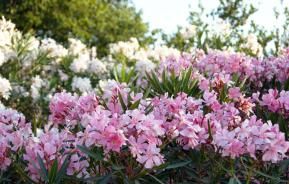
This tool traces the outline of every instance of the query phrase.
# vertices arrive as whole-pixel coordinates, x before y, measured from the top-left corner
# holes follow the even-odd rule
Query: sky
[[[143,15],[142,15],[145,22],[148,22],[151,30],[158,28],[162,28],[165,33],[172,33],[177,30],[177,26],[184,26],[188,24],[187,17],[188,19],[190,10],[197,10],[198,0],[132,0],[137,10],[141,10]],[[247,0],[247,2],[254,2],[254,5],[259,9],[258,12],[253,15],[252,18],[254,21],[258,22],[259,25],[263,25],[264,27],[269,29],[281,23],[282,21],[282,17],[276,21],[274,17],[273,8],[274,7],[281,9],[287,6],[289,9],[289,0],[283,0],[281,5],[281,0]],[[210,12],[210,10],[214,9],[218,4],[218,0],[201,0],[206,12]]]

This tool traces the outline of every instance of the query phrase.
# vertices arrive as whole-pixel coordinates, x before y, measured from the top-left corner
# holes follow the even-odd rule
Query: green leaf
[[[289,90],[289,79],[287,79],[284,85],[284,90]]]
[[[99,161],[103,160],[103,156],[102,153],[98,152],[100,151],[94,152],[90,150],[85,146],[78,145],[77,148],[82,152],[86,154],[91,157],[97,161]]]
[[[98,176],[90,177],[82,179],[81,180],[86,183],[90,183],[93,182],[99,184],[107,184],[111,178],[112,176],[115,172],[111,172],[113,173],[110,173],[104,176]]]
[[[118,95],[120,103],[124,112],[125,111],[127,110],[127,106],[126,106],[124,101],[120,92],[119,91]]]
[[[239,180],[238,178],[234,177],[230,178],[230,179],[228,183],[229,184],[242,184]]]
[[[183,91],[187,91],[185,90],[188,89],[188,85],[192,72],[192,68],[190,67],[188,71],[185,73],[181,84],[182,86]]]
[[[21,167],[20,165],[16,163],[17,164],[14,164],[15,169],[16,171],[25,181],[26,183],[26,181],[30,183],[36,184],[37,183],[33,181],[25,172]]]
[[[155,84],[158,86],[160,93],[164,93],[165,91],[163,88],[163,87],[160,82],[158,78],[154,72],[152,72],[152,79],[153,79]]]
[[[63,178],[64,175],[65,177],[66,171],[69,165],[70,155],[66,156],[66,157],[59,171],[58,172],[57,176],[56,177],[55,182],[56,184],[60,183],[62,178]]]
[[[289,167],[289,159],[287,159],[280,162],[280,169],[282,172],[286,172],[286,168],[287,170]]]
[[[124,81],[125,81],[126,73],[126,69],[124,65],[122,65],[121,72],[121,80]]]
[[[131,110],[136,109],[139,105],[140,104],[140,100],[137,100],[136,102],[130,105],[129,109]]]
[[[148,173],[148,175],[154,179],[154,180],[160,184],[166,184],[164,183],[156,177]]]
[[[57,175],[58,169],[58,161],[59,160],[55,159],[51,168],[48,175],[49,183],[54,183],[56,175]]]
[[[166,169],[173,169],[186,166],[187,165],[192,162],[189,160],[188,161],[180,162],[173,163],[167,166]]]
[[[114,77],[116,81],[120,82],[120,80],[119,80],[117,71],[116,67],[114,67],[113,72]]]
[[[149,95],[151,91],[151,87],[152,88],[150,84],[149,86],[146,90],[146,91],[143,89],[141,90],[145,91],[143,98],[145,99],[148,98]]]
[[[40,174],[45,182],[46,182],[50,181],[48,179],[48,173],[47,169],[46,169],[44,164],[43,161],[39,155],[38,153],[37,156],[37,160],[40,167]]]
[[[283,180],[282,180],[279,178],[274,177],[260,171],[252,169],[254,170],[252,171],[258,174],[267,178],[269,178],[273,180],[274,181],[278,182],[282,182],[287,183],[287,181]]]

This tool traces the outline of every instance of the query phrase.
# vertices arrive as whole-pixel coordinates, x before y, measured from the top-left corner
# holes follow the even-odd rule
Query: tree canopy
[[[95,45],[98,47],[98,53],[102,54],[106,53],[108,44],[114,42],[122,40],[126,40],[131,37],[135,37],[140,39],[144,38],[145,34],[148,30],[147,25],[142,21],[141,12],[137,12],[135,8],[131,5],[129,1],[125,0],[64,0],[2,0],[0,3],[0,14],[13,21],[17,25],[19,29],[25,32],[34,31],[38,36],[45,37],[51,37],[61,42],[66,42],[68,37],[76,37],[88,44]]]

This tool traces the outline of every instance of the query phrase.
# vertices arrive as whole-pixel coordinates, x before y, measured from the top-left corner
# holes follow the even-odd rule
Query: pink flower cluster
[[[221,152],[223,156],[229,156],[232,158],[240,157],[246,154],[256,159],[261,157],[262,161],[267,161],[276,162],[285,158],[289,148],[289,143],[285,139],[284,133],[279,131],[278,125],[272,125],[271,122],[264,123],[260,120],[256,121],[256,116],[249,116],[248,118],[244,118],[242,114],[244,110],[240,105],[240,101],[245,101],[250,104],[249,100],[241,96],[239,90],[232,87],[230,95],[236,102],[220,104],[217,99],[216,93],[206,91],[204,94],[203,99],[195,99],[192,97],[187,97],[185,94],[181,94],[174,99],[165,97],[154,100],[155,109],[154,110],[155,116],[163,120],[164,124],[163,125],[166,129],[167,136],[173,138],[177,138],[178,142],[184,146],[184,149],[194,148],[201,144],[209,144],[216,148],[216,151]],[[210,107],[210,112],[205,113],[204,110]],[[211,135],[212,140],[209,139]]]
[[[262,95],[261,99],[259,99],[260,94],[258,93],[253,94],[253,95],[255,99],[261,106],[265,107],[272,112],[281,114],[282,115],[286,117],[289,117],[289,91],[284,91],[283,89],[280,93],[278,90],[274,89],[270,89],[267,91],[269,92]]]
[[[182,55],[178,57],[174,56],[170,56],[168,57],[160,63],[159,67],[160,71],[160,74],[163,70],[171,72],[173,71],[177,75],[182,71],[191,67],[194,60],[191,55],[184,53]]]
[[[232,130],[228,130],[227,128],[221,128],[216,131],[213,137],[213,143],[216,147],[216,149],[220,149],[223,156],[229,156],[233,158],[239,157],[245,154],[249,154],[253,158],[261,157],[263,161],[269,161],[275,163],[285,158],[289,148],[289,143],[285,139],[284,133],[280,132],[277,124],[273,125],[269,122],[264,124],[261,120],[257,120],[256,116],[252,116],[241,123],[241,125]]]
[[[262,59],[251,58],[246,56],[242,54],[234,53],[229,53],[218,51],[212,51],[206,55],[202,58],[196,61],[195,67],[199,69],[203,73],[213,74],[221,72],[224,72],[228,74],[232,74],[235,73],[244,78],[248,78],[251,81],[255,82],[259,82],[259,85],[262,85],[261,81],[267,80],[268,81],[272,80],[274,76],[278,81],[283,82],[289,78],[289,57],[285,55],[280,56],[275,58],[268,58],[261,60]]]
[[[25,153],[23,159],[28,162],[26,170],[29,172],[30,177],[35,181],[41,181],[40,173],[41,169],[39,164],[38,157],[42,160],[47,170],[50,170],[55,160],[59,161],[58,162],[58,169],[60,169],[66,157],[71,156],[67,170],[67,174],[70,175],[77,174],[78,177],[88,176],[86,169],[89,165],[86,156],[82,153],[76,149],[76,140],[75,136],[65,129],[61,131],[56,128],[49,128],[49,126],[46,126],[44,132],[40,132],[38,136],[34,137],[30,137],[26,142],[25,147]]]
[[[27,164],[26,170],[34,181],[41,181],[40,168],[38,157],[42,160],[46,168],[50,169],[57,158],[59,170],[66,157],[70,157],[67,174],[82,177],[87,177],[95,174],[90,170],[89,157],[80,151],[77,146],[81,145],[91,149],[97,147],[104,151],[106,161],[110,157],[111,153],[115,154],[126,161],[129,154],[138,163],[148,169],[158,166],[166,161],[162,152],[166,149],[166,145],[176,142],[186,150],[205,148],[220,154],[225,157],[235,158],[245,156],[249,156],[254,159],[276,163],[288,156],[289,144],[284,135],[279,129],[277,125],[257,119],[253,112],[254,103],[251,98],[245,97],[239,87],[232,87],[228,89],[228,95],[225,101],[220,101],[218,91],[212,90],[204,90],[201,98],[195,98],[180,92],[175,98],[165,95],[151,99],[141,99],[141,94],[134,95],[124,84],[116,84],[106,91],[103,99],[91,93],[80,97],[67,93],[57,93],[52,99],[50,106],[51,113],[50,120],[52,124],[46,125],[43,131],[32,137],[30,125],[29,127],[22,115],[12,110],[0,110],[1,136],[1,158],[2,162],[1,169],[5,169],[11,162],[10,155],[11,151],[16,151],[25,146],[23,158]],[[284,99],[288,92],[281,92],[278,97],[279,101],[288,102]],[[220,76],[216,78],[215,85],[226,79]],[[274,91],[268,93],[276,99]],[[139,106],[130,107],[135,103],[139,103]],[[148,106],[153,110],[147,111]]]
[[[142,99],[143,93],[133,93],[128,85],[113,82],[104,89],[103,95],[99,97],[92,93],[81,96],[74,95],[64,92],[55,94],[51,100],[49,107],[50,111],[49,122],[39,134],[33,136],[30,125],[25,120],[24,116],[16,111],[9,109],[0,110],[0,150],[1,170],[5,170],[11,165],[14,154],[18,154],[27,164],[26,170],[34,181],[41,181],[39,158],[43,161],[46,169],[50,170],[53,164],[57,159],[59,169],[66,158],[70,157],[67,171],[67,175],[76,175],[80,177],[87,177],[95,174],[90,168],[89,156],[84,154],[78,149],[78,145],[85,146],[89,149],[97,148],[104,151],[105,160],[109,160],[112,155],[117,155],[122,162],[129,160],[148,170],[165,162],[164,152],[168,145],[178,144],[183,150],[196,149],[207,149],[225,157],[229,157],[233,159],[244,156],[248,156],[256,160],[275,163],[287,157],[289,150],[289,143],[277,125],[263,120],[254,113],[254,109],[257,103],[273,112],[277,112],[284,116],[289,118],[289,92],[270,89],[260,97],[259,92],[252,94],[252,98],[245,95],[240,87],[236,87],[233,81],[236,73],[241,80],[246,78],[260,87],[262,83],[275,78],[282,83],[289,79],[288,55],[261,60],[252,58],[239,54],[231,54],[222,52],[212,51],[206,55],[201,55],[196,58],[185,54],[178,58],[171,57],[161,63],[157,71],[159,74],[164,70],[178,75],[183,71],[193,66],[194,70],[192,77],[198,79],[201,97],[191,97],[184,93],[180,93],[172,98],[166,94],[158,97]],[[129,155],[132,159],[127,159]]]
[[[197,52],[194,57],[190,56],[187,54],[183,54],[179,57],[175,57],[171,56],[161,62],[159,68],[159,74],[164,70],[173,71],[178,75],[181,71],[191,67],[197,72],[210,78],[210,77],[220,73],[232,75],[235,74],[243,79],[247,79],[252,82],[258,87],[262,86],[263,82],[270,81],[275,77],[278,82],[284,83],[289,77],[289,56],[285,54],[278,57],[274,57],[262,59],[252,58],[245,55],[241,53],[231,53],[222,51],[212,50],[207,54],[203,54],[199,57]]]
[[[30,123],[27,123],[24,116],[16,111],[11,109],[1,109],[0,112],[0,162],[1,160],[0,166],[0,170],[6,170],[9,165],[10,167],[10,165],[12,161],[12,153],[15,152],[20,151],[25,143],[26,139],[31,136],[32,132]]]
[[[73,121],[79,121],[82,128],[81,130],[76,132],[77,144],[86,146],[87,147],[101,147],[108,156],[110,152],[116,152],[121,153],[122,149],[126,146],[128,147],[133,157],[135,157],[138,162],[143,164],[147,168],[151,168],[156,165],[163,163],[163,157],[160,153],[160,149],[159,147],[162,143],[160,137],[164,136],[164,130],[161,126],[162,122],[160,120],[156,120],[153,114],[146,115],[142,108],[123,111],[117,95],[121,94],[124,101],[131,100],[130,103],[133,103],[139,100],[139,95],[128,94],[126,90],[121,84],[111,89],[107,96],[107,110],[103,106],[99,105],[92,94],[85,96],[77,97],[64,93],[56,94],[51,103],[51,120],[56,119],[56,125],[63,124],[63,126],[68,119],[68,125]],[[66,113],[67,117],[61,116],[62,120],[60,123],[59,118],[53,118],[58,116],[58,114],[62,115]],[[68,106],[68,108],[62,108],[64,104],[75,104],[72,106]],[[78,117],[73,115],[78,113]]]

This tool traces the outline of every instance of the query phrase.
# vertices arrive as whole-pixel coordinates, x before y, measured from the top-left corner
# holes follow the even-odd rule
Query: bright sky
[[[197,10],[198,0],[132,0],[138,10],[142,10],[143,16],[144,21],[148,22],[151,29],[159,28],[163,29],[167,33],[172,33],[176,30],[178,25],[183,26],[187,24],[187,19],[189,15],[191,9]],[[289,9],[289,0],[282,0],[282,5],[280,0],[245,0],[248,2],[253,2],[259,10],[254,16],[253,14],[253,19],[261,25],[265,26],[266,28],[270,28],[281,22],[282,18],[277,21],[274,18],[273,7],[277,7],[279,9],[283,9],[286,5]],[[208,12],[214,8],[218,5],[218,0],[201,0],[206,12]]]

